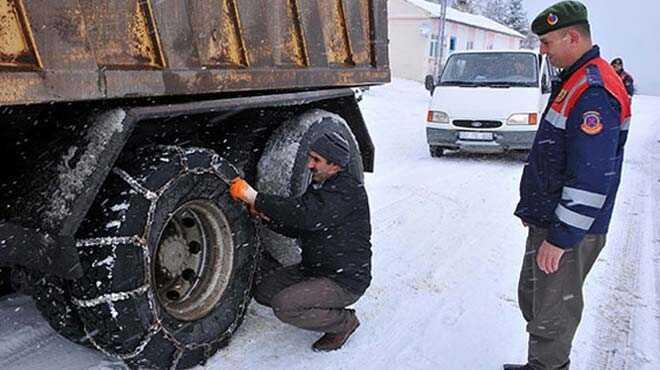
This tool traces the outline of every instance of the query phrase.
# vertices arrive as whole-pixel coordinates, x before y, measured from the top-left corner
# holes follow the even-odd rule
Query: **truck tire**
[[[31,276],[30,281],[31,294],[36,307],[54,330],[72,342],[83,345],[90,345],[86,338],[85,329],[75,306],[72,302],[69,290],[64,281],[58,277],[46,276],[39,277]]]
[[[90,343],[102,352],[123,360],[131,367],[164,368],[189,368],[204,362],[220,348],[227,345],[232,334],[241,323],[250,299],[250,292],[258,251],[253,224],[243,206],[229,198],[228,186],[216,169],[221,158],[212,151],[205,149],[183,149],[179,147],[154,147],[141,150],[132,158],[119,164],[107,179],[78,232],[78,248],[85,275],[71,285],[71,293]]]
[[[0,274],[5,282],[0,293],[15,293],[27,295],[31,295],[36,307],[54,330],[69,340],[79,344],[85,344],[85,333],[83,325],[73,304],[68,290],[65,285],[64,281],[59,278],[31,272],[24,268],[16,266],[11,269],[5,268]]]
[[[311,181],[311,171],[307,168],[309,147],[320,136],[328,132],[339,132],[348,140],[351,148],[351,157],[347,170],[363,183],[364,176],[362,160],[357,142],[346,121],[340,116],[324,110],[315,109],[304,113],[284,123],[273,132],[266,145],[257,167],[257,177],[256,188],[265,193],[288,197],[301,195],[305,192]],[[258,232],[262,248],[270,254],[283,265],[291,265],[300,262],[300,249],[298,240],[285,237],[270,230],[265,227],[259,226]]]
[[[10,275],[11,271],[9,268],[5,267],[0,267],[0,297],[7,295],[13,292],[13,289],[11,288]]]

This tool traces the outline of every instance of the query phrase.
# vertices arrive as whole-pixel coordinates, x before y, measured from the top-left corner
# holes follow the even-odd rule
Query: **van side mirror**
[[[425,78],[425,88],[432,94],[435,87],[435,83],[433,75],[426,75]]]

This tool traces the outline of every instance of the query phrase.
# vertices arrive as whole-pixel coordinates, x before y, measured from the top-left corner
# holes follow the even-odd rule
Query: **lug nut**
[[[183,225],[187,228],[191,228],[195,226],[195,222],[192,218],[186,217],[187,218],[183,218],[182,221]]]
[[[182,273],[182,278],[187,281],[190,282],[194,281],[196,279],[196,275],[194,270],[192,269],[185,269]]]
[[[176,301],[180,298],[180,294],[176,291],[172,290],[166,293],[167,298],[172,301]]]
[[[198,254],[201,250],[201,244],[198,242],[196,241],[192,241],[188,244],[189,248],[189,252],[192,254]]]

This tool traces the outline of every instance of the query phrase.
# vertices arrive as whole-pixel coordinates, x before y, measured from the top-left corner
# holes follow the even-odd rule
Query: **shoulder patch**
[[[587,80],[589,86],[604,86],[603,78],[602,77],[597,65],[592,64],[587,66],[587,74],[586,72]]]
[[[583,114],[583,121],[580,127],[582,131],[589,135],[595,135],[601,132],[603,128],[603,125],[601,121],[601,117],[599,112],[595,111],[588,111]]]

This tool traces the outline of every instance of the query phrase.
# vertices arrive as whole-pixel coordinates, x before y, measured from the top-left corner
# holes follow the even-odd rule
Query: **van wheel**
[[[444,150],[442,147],[438,146],[429,146],[430,152],[431,157],[437,158],[438,157],[442,157],[444,154]]]
[[[215,171],[221,158],[211,150],[174,147],[155,147],[141,150],[132,158],[115,168],[100,191],[78,233],[78,249],[85,276],[72,284],[72,296],[90,342],[98,350],[127,362],[130,367],[164,368],[189,368],[204,362],[220,348],[225,346],[241,322],[251,297],[250,292],[258,249],[253,225],[242,205],[230,199],[227,185]]]
[[[269,139],[257,167],[257,179],[256,186],[258,190],[270,194],[288,197],[301,195],[305,192],[311,181],[311,171],[307,168],[309,148],[314,141],[327,132],[337,132],[346,138],[350,145],[351,155],[347,170],[362,183],[364,178],[362,159],[357,142],[347,123],[341,116],[319,109],[313,109],[287,121],[277,128]],[[298,240],[288,238],[276,233],[265,227],[259,227],[258,231],[262,247],[272,256],[282,264],[287,265],[298,263],[300,259],[300,252]]]

